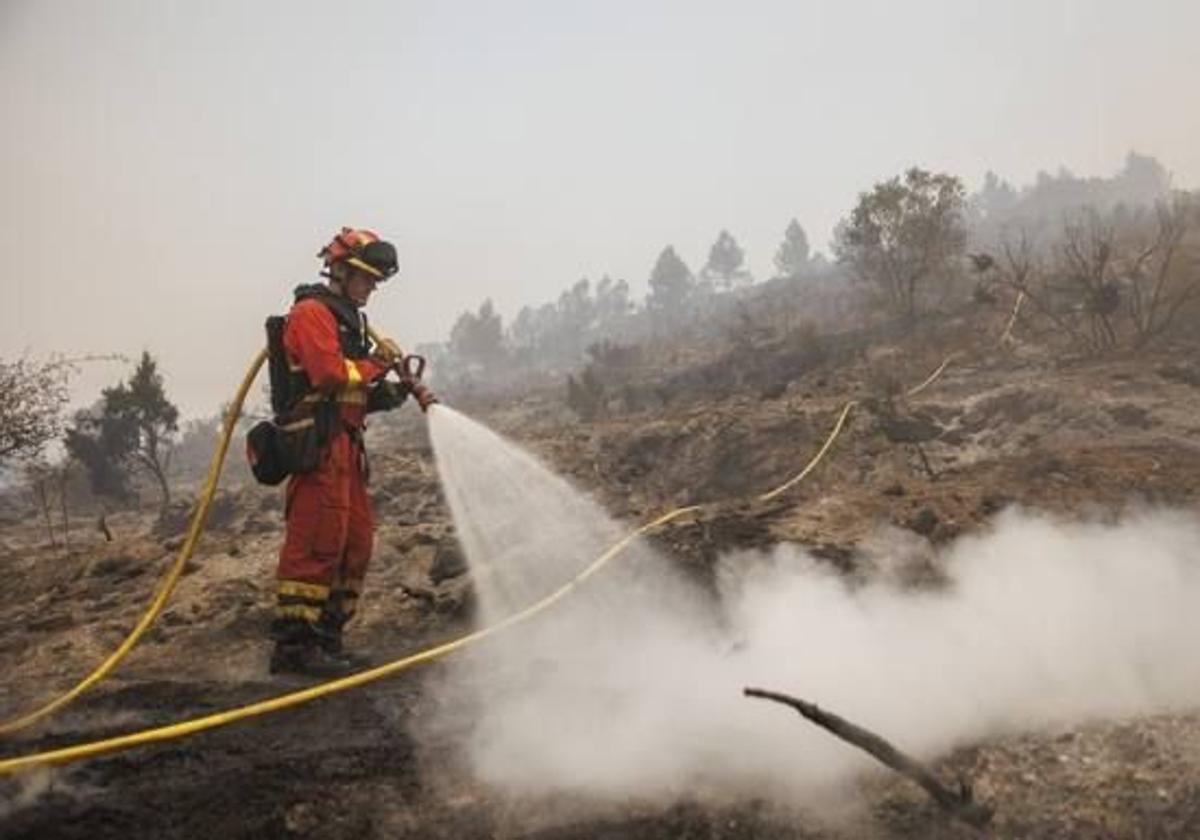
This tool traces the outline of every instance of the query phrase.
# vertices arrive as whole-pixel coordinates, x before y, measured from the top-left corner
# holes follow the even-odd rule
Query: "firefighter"
[[[286,492],[286,533],[278,564],[278,601],[271,633],[276,642],[270,661],[270,673],[297,673],[320,677],[338,676],[368,665],[366,658],[343,648],[343,629],[354,614],[372,550],[374,525],[372,507],[366,492],[368,466],[363,440],[366,413],[397,408],[410,393],[424,412],[437,398],[414,377],[402,373],[399,381],[384,379],[389,370],[403,371],[399,347],[387,340],[374,345],[368,335],[364,308],[376,286],[398,272],[395,247],[371,231],[344,228],[319,253],[328,283],[299,286],[284,326],[283,346],[289,372],[289,397],[294,407],[289,417],[303,419],[295,425],[311,431],[314,469],[291,475]]]

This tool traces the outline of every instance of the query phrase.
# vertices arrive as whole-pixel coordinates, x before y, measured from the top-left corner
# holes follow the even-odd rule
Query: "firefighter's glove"
[[[389,368],[393,367],[402,361],[404,354],[401,348],[396,342],[389,338],[382,338],[375,344],[373,355],[380,363]]]
[[[368,390],[366,409],[367,413],[372,413],[380,411],[389,411],[399,407],[406,399],[409,389],[403,384],[381,379]]]

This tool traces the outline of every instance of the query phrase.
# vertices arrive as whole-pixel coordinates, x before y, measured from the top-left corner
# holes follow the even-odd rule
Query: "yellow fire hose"
[[[219,713],[102,740],[0,760],[0,777],[42,766],[68,763],[156,742],[170,740],[280,710],[375,681],[463,648],[530,618],[549,608],[610,561],[636,538],[686,514],[701,510],[702,504],[674,509],[639,527],[609,548],[573,579],[538,602],[495,625],[462,636],[442,644],[356,674]],[[222,438],[212,458],[200,501],[180,553],[164,579],[147,612],[119,648],[105,662],[67,693],[38,709],[0,726],[0,736],[26,727],[70,702],[113,670],[128,653],[162,611],[198,541],[243,402],[266,357],[266,350],[260,352],[251,364],[226,415]],[[804,479],[820,462],[840,434],[856,401],[847,401],[823,446],[796,476],[757,497],[764,502],[773,499]],[[906,393],[909,397],[923,390],[939,377],[952,361],[953,353],[924,381]]]
[[[69,703],[109,674],[128,654],[161,613],[177,585],[187,561],[191,558],[203,530],[237,420],[249,390],[268,355],[265,348],[257,354],[246,371],[241,384],[224,417],[222,436],[214,452],[187,535],[174,562],[167,571],[152,602],[137,624],[114,652],[75,686],[57,698],[22,716],[0,723],[0,737],[19,731],[46,717]],[[383,345],[386,338],[368,326],[369,335],[377,345]],[[395,342],[387,342],[403,356],[403,352]]]
[[[42,765],[67,763],[155,742],[169,740],[302,704],[315,699],[370,683],[422,663],[436,659],[502,631],[547,609],[592,575],[640,535],[683,515],[698,510],[698,505],[673,510],[635,530],[611,547],[569,582],[542,600],[499,623],[462,636],[448,642],[362,672],[276,697],[210,715],[112,738],[0,761],[0,775],[7,775]]]
[[[689,513],[701,510],[701,504],[674,509],[639,527],[613,545],[570,581],[543,599],[499,623],[369,670],[293,692],[218,713],[102,740],[0,760],[0,777],[41,766],[67,763],[161,741],[170,740],[305,703],[315,699],[370,683],[428,661],[434,660],[531,618],[555,604],[616,556],[638,537]],[[111,671],[158,614],[178,578],[178,570],[173,566],[150,610],[118,651],[99,669],[68,694],[20,720],[26,725],[60,707]],[[265,356],[261,353],[253,364],[226,419],[225,433],[214,459],[206,489],[211,497],[242,400]],[[778,487],[761,495],[760,500],[769,500],[786,491],[810,473],[823,458],[839,435],[855,402],[846,403],[833,429],[818,452],[799,474]],[[194,544],[193,534],[198,535],[207,509],[207,497],[198,509],[188,543]]]
[[[66,693],[27,714],[0,724],[0,736],[9,735],[33,724],[66,705],[108,675],[125,657],[159,616],[178,583],[186,563],[192,555],[203,529],[237,419],[246,396],[267,356],[264,349],[253,360],[225,417],[222,437],[212,457],[197,508],[194,514],[186,537],[175,560],[166,573],[150,606],[134,628],[116,650],[88,675]]]
[[[913,397],[929,386],[938,379],[954,358],[955,354],[951,353],[944,360],[927,378],[917,385],[909,389],[905,393],[905,397]]]
[[[759,496],[759,501],[768,501],[780,495],[805,478],[816,466],[824,456],[840,433],[849,414],[856,402],[852,400],[846,403],[832,431],[821,448],[811,461],[796,475],[779,486]]]
[[[1006,343],[1010,338],[1021,308],[1021,306],[1025,299],[1025,294],[1022,289],[1017,296],[1012,312],[1005,329],[1000,338],[999,343],[1002,344]]]

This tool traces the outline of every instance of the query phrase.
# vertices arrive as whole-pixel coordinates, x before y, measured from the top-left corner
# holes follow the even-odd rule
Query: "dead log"
[[[975,802],[971,786],[960,778],[957,792],[944,786],[932,771],[919,762],[903,753],[881,737],[809,702],[783,694],[766,690],[746,687],[744,696],[772,700],[794,708],[804,717],[851,744],[865,751],[887,766],[906,776],[924,788],[939,805],[953,816],[979,829],[990,822],[993,812],[989,806]]]

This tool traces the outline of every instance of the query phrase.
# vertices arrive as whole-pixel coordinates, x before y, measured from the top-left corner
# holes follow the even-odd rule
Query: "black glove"
[[[367,414],[376,412],[393,410],[403,404],[409,392],[408,388],[403,384],[381,379],[368,390],[366,409]]]

